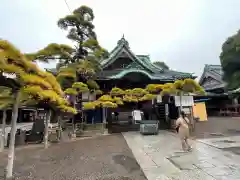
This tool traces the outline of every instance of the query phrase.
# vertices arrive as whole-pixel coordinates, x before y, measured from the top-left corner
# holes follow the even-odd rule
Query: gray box
[[[140,123],[140,133],[144,135],[149,135],[158,134],[158,121],[156,120],[142,120]]]

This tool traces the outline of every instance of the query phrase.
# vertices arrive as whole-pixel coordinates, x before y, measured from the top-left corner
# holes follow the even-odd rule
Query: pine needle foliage
[[[27,96],[32,98],[38,102],[44,102],[52,108],[58,108],[65,112],[76,113],[75,109],[68,106],[68,102],[64,97],[64,93],[61,88],[55,77],[51,74],[47,72],[42,71],[34,64],[30,60],[15,47],[9,42],[4,40],[0,40],[0,69],[1,73],[13,73],[17,75],[15,81],[20,84],[21,89],[20,90],[23,94],[27,94]]]

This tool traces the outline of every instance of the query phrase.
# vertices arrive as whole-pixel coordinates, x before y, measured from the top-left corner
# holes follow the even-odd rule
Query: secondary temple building
[[[207,112],[209,116],[214,115],[212,116],[225,115],[231,115],[236,114],[234,105],[235,103],[233,99],[229,95],[229,93],[226,88],[226,84],[223,80],[223,73],[221,65],[212,65],[206,64],[204,68],[204,70],[200,78],[199,83],[205,90],[207,93],[208,101],[206,102]]]
[[[203,74],[202,74],[200,78],[199,83],[205,90],[207,92],[210,94],[214,95],[221,94],[225,93],[225,87],[226,83],[222,80],[223,73],[221,65],[212,65],[206,64],[204,68]]]

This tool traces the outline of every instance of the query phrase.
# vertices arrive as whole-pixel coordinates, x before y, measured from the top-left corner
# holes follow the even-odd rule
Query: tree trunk
[[[82,118],[81,127],[82,132],[84,129],[84,127],[85,119],[83,110],[81,110],[81,120]]]
[[[18,91],[14,93],[15,98],[15,102],[13,106],[12,115],[11,126],[10,139],[9,148],[8,157],[8,161],[6,171],[6,179],[11,179],[13,175],[13,167],[14,157],[15,143],[16,127],[18,115],[18,111],[20,100],[20,91]]]
[[[48,126],[49,128],[49,123],[51,116],[51,110],[48,110],[46,116],[45,127],[44,132],[45,130],[44,135],[44,148],[48,148],[48,140],[49,130]]]
[[[195,130],[195,121],[193,115],[193,107],[189,107],[190,109],[190,120],[191,128],[191,132],[192,134]]]
[[[1,126],[2,130],[1,139],[1,144],[0,151],[1,153],[4,149],[5,145],[5,132],[6,124],[6,120],[7,114],[6,116],[6,111],[4,108],[3,112],[2,123],[2,128]]]
[[[169,105],[167,104],[165,104],[165,118],[168,128],[171,128],[171,126],[169,122]]]

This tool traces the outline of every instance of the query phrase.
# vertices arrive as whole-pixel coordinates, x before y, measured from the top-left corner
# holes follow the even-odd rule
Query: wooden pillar
[[[24,120],[23,119],[22,116],[24,112],[22,108],[19,109],[19,110],[17,122],[20,123]]]
[[[238,99],[236,98],[235,97],[232,101],[233,104],[236,105],[238,104]]]

